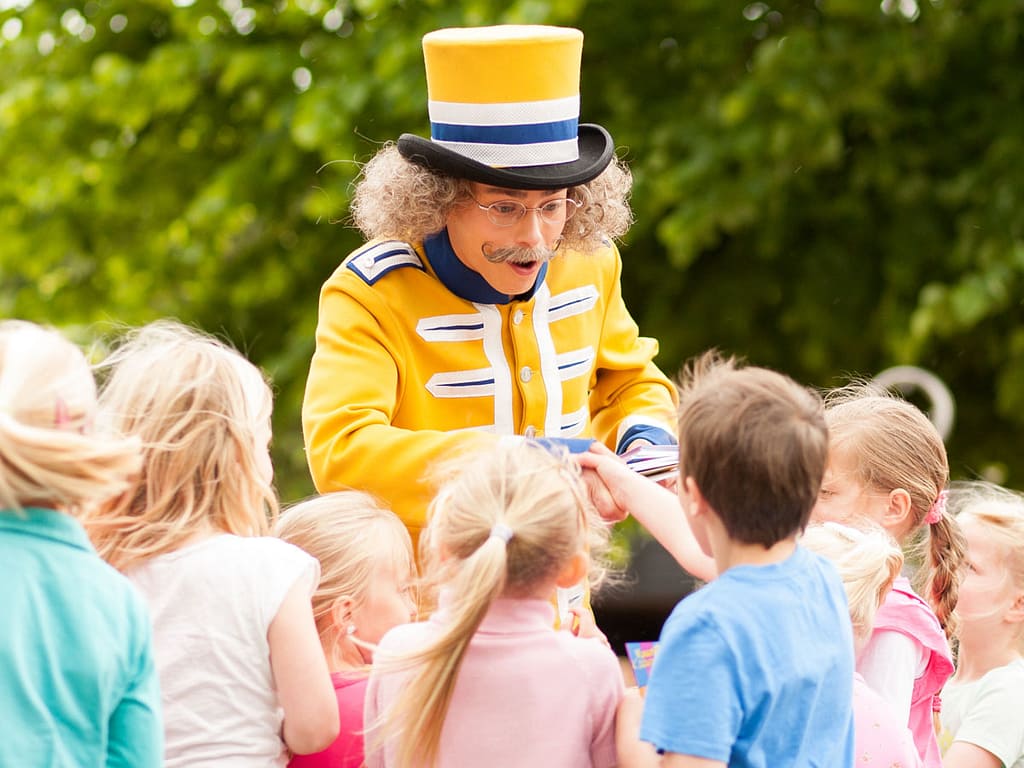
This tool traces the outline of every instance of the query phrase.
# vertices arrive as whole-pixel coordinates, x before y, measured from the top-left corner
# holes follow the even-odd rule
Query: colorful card
[[[642,641],[640,642],[626,642],[625,647],[627,655],[632,667],[637,686],[642,689],[647,685],[651,668],[659,645],[658,641]]]

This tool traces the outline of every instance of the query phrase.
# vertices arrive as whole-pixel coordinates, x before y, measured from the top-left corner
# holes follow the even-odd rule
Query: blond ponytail
[[[93,425],[96,413],[96,385],[83,352],[57,332],[23,321],[0,321],[0,508],[18,510],[31,505],[77,512],[122,492],[140,465],[138,441],[97,434]]]
[[[439,622],[445,627],[427,647],[396,656],[375,658],[375,676],[410,671],[409,679],[376,723],[369,724],[368,753],[387,746],[398,768],[436,764],[444,723],[462,662],[471,639],[496,598],[529,598],[554,581],[576,555],[590,546],[591,557],[601,561],[608,535],[587,500],[577,466],[568,458],[531,443],[501,444],[489,450],[446,466],[444,473],[447,479],[428,511],[428,525],[420,542],[426,578],[444,586]]]

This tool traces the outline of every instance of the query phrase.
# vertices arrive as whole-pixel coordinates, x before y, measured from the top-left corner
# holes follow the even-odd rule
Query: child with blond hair
[[[943,691],[942,742],[948,745],[943,758],[944,768],[1024,768],[1024,575],[1024,496],[989,483],[956,483],[949,499],[967,543],[967,567],[956,610],[959,619],[957,670]]]
[[[623,689],[622,675],[615,654],[598,640],[554,629],[553,590],[579,583],[589,571],[595,586],[602,573],[595,565],[608,535],[588,502],[578,467],[567,457],[530,442],[505,443],[457,461],[431,505],[420,548],[426,578],[439,585],[438,610],[425,622],[397,627],[384,636],[377,650],[366,699],[366,723],[371,728],[366,760],[369,768],[452,766],[602,768],[615,765],[614,717]]]
[[[63,765],[145,767],[162,765],[162,734],[158,680],[153,661],[150,623],[145,604],[127,580],[98,557],[77,518],[90,506],[126,489],[139,467],[137,442],[103,435],[94,429],[97,408],[95,379],[81,350],[58,333],[24,321],[0,321],[0,559],[6,572],[0,598],[0,719],[3,723],[0,765],[53,766]]]
[[[906,577],[898,577],[878,612],[871,639],[858,658],[858,669],[870,686],[890,702],[900,722],[907,722],[926,768],[941,768],[941,759],[935,732],[934,714],[940,707],[939,693],[954,669],[946,635],[955,628],[954,610],[965,546],[955,520],[945,512],[948,460],[942,438],[925,415],[912,404],[870,385],[855,385],[833,391],[826,396],[826,418],[830,437],[829,460],[812,519],[859,525],[869,523],[880,525],[901,545],[911,545],[920,535],[924,562],[919,574],[922,599]]]
[[[167,767],[215,763],[219,766],[285,766],[288,749],[297,753],[317,752],[331,743],[338,731],[338,711],[309,600],[320,578],[317,560],[295,547],[269,535],[269,517],[277,512],[269,452],[272,394],[260,371],[236,351],[210,337],[173,322],[159,322],[135,331],[106,361],[107,378],[101,394],[102,411],[114,428],[141,441],[142,473],[123,493],[87,519],[87,527],[101,555],[131,578],[150,604],[164,705]]]
[[[286,510],[276,521],[274,534],[317,558],[321,568],[321,581],[312,598],[314,616],[335,689],[341,727],[338,737],[327,749],[315,754],[293,756],[288,768],[359,768],[364,764],[363,709],[368,676],[377,642],[392,627],[412,621],[417,613],[414,595],[415,568],[410,537],[402,521],[365,492],[342,491],[311,498]]]
[[[802,546],[829,559],[837,568],[846,591],[856,651],[860,652],[870,638],[876,613],[900,572],[904,559],[902,550],[886,532],[877,527],[858,529],[834,523],[810,525],[799,540]],[[854,676],[853,703],[855,731],[855,765],[859,768],[920,768],[921,760],[908,727],[896,718],[889,703],[871,688],[860,674]]]

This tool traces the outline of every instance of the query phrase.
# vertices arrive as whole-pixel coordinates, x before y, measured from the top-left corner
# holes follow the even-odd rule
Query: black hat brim
[[[411,134],[402,134],[397,143],[400,154],[406,159],[431,171],[484,184],[512,189],[533,190],[545,190],[576,186],[590,181],[597,177],[610,163],[614,149],[611,135],[598,124],[579,124],[578,129],[579,156],[576,161],[547,165],[495,168],[465,157],[430,140]]]

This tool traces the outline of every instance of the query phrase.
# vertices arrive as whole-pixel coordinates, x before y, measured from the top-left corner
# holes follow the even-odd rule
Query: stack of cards
[[[678,470],[678,445],[656,445],[640,444],[625,451],[621,456],[633,470],[653,480],[660,480],[673,476]]]

